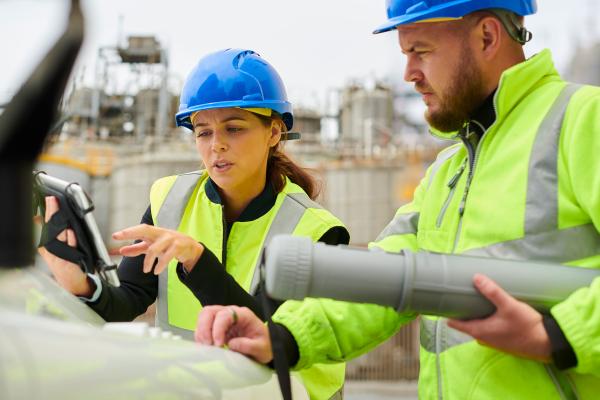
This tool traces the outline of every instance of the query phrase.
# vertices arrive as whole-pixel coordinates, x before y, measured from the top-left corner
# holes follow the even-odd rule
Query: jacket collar
[[[271,184],[267,182],[263,191],[248,204],[237,220],[238,222],[252,221],[258,219],[269,211],[275,203],[277,196]],[[209,176],[205,185],[205,192],[209,200],[214,204],[223,205],[223,202],[218,191],[218,186]]]
[[[504,119],[520,102],[521,100],[538,87],[552,80],[559,80],[560,78],[554,66],[550,50],[546,49],[523,62],[519,63],[504,71],[500,78],[498,87],[493,96],[491,104],[493,108],[494,113],[492,121],[485,128],[487,129],[495,121]],[[458,139],[458,132],[442,132],[430,127],[430,132],[435,136],[445,139]],[[480,107],[473,117],[474,119],[483,108]],[[488,99],[481,105],[484,107]]]

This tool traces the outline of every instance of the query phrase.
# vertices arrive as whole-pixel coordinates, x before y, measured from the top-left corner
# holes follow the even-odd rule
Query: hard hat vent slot
[[[243,96],[242,100],[245,101],[250,101],[263,100],[262,95],[259,93],[253,93],[255,94],[251,94]]]
[[[406,10],[406,14],[410,14],[414,12],[425,11],[430,8],[426,1],[422,1],[410,7]]]

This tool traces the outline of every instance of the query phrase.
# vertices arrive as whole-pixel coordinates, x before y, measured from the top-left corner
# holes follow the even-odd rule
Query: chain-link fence
[[[346,375],[346,380],[375,381],[380,381],[417,380],[419,369],[419,326],[418,321],[415,321],[405,326],[395,335],[377,348],[347,364]]]

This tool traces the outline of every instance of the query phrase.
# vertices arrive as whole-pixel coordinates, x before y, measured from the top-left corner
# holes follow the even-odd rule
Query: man
[[[394,219],[371,246],[395,253],[404,249],[515,259],[532,259],[588,267],[600,268],[600,95],[600,88],[568,85],[558,76],[547,49],[526,61],[522,47],[532,36],[523,26],[523,16],[536,12],[536,0],[454,0],[448,1],[388,0],[388,21],[374,32],[397,31],[401,50],[408,57],[404,78],[413,84],[427,106],[425,115],[433,134],[459,142],[441,152],[415,192],[413,201],[399,209]],[[600,279],[553,308],[547,317],[511,297],[485,276],[475,275],[473,284],[498,307],[491,317],[474,321],[457,321],[425,316],[421,317],[421,363],[418,396],[423,399],[523,399],[598,398],[600,391]],[[389,337],[414,316],[398,314],[387,308],[308,299],[302,302],[286,302],[273,317],[298,346],[289,353],[296,368],[303,368],[317,362],[347,360],[363,353]],[[200,316],[196,337],[203,343],[224,344],[227,331],[229,347],[268,362],[272,357],[264,329],[253,322],[246,311],[231,331],[231,310],[215,308]]]

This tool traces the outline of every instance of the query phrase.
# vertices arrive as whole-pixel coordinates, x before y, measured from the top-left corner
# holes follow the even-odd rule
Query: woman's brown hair
[[[267,164],[267,180],[273,187],[276,193],[281,192],[286,182],[285,177],[289,178],[292,182],[300,186],[313,201],[319,194],[321,188],[319,182],[308,172],[309,170],[301,167],[293,161],[290,157],[285,154],[281,148],[281,141],[270,149],[270,155]],[[282,138],[287,130],[284,123],[278,115],[273,115],[273,118],[255,114],[262,122],[267,127],[271,127],[272,121],[277,120],[281,120],[282,132]]]

